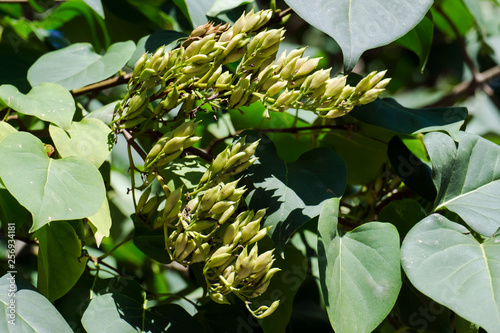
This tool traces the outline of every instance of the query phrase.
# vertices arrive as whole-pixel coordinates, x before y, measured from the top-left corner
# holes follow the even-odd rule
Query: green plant
[[[7,253],[0,297],[6,314],[4,327],[31,331],[96,332],[108,331],[285,332],[305,330],[345,332],[461,332],[498,331],[498,213],[498,138],[464,131],[466,121],[479,134],[497,133],[482,122],[484,110],[468,118],[466,107],[449,107],[461,97],[480,98],[483,91],[497,108],[500,104],[494,80],[499,76],[495,19],[483,17],[480,10],[500,11],[494,1],[482,1],[479,5],[466,1],[402,1],[381,11],[378,2],[367,0],[357,2],[320,0],[312,4],[293,0],[285,1],[292,8],[278,9],[274,0],[257,10],[253,1],[127,1],[117,5],[110,1],[76,1],[57,4],[33,1],[25,6],[0,3],[2,34],[0,47],[10,51],[0,56],[27,65],[8,68],[0,89],[0,214]],[[454,74],[445,74],[433,53],[442,37],[457,44],[473,80],[454,89],[439,85],[433,75],[454,82]],[[325,50],[344,56],[343,74],[335,61],[329,69]],[[386,90],[404,104],[433,106],[419,109],[404,107],[391,98],[377,98]],[[290,14],[292,9],[310,24],[334,38],[339,45],[328,44],[332,40]],[[307,40],[311,48],[287,44],[288,38]],[[77,36],[72,24],[86,24],[90,29]],[[416,95],[429,83],[438,94],[425,91],[420,99]],[[350,72],[356,63],[367,66],[359,71],[365,77]],[[410,89],[413,98],[405,98],[401,88]],[[471,52],[473,34],[480,48]],[[298,23],[307,34],[293,30]],[[135,25],[126,24],[134,12]],[[396,41],[382,49],[364,51]],[[21,243],[28,252],[15,251]],[[37,319],[43,308],[44,320]]]

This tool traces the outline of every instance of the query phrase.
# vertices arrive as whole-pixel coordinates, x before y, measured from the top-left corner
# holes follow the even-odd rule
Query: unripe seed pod
[[[183,144],[187,137],[180,137],[174,136],[173,138],[169,140],[165,146],[163,148],[162,152],[167,155],[171,154],[177,151],[182,148],[183,148]]]
[[[391,78],[387,78],[382,80],[373,87],[375,89],[384,89],[388,84],[391,80]]]
[[[330,78],[330,74],[331,68],[328,69],[320,70],[311,75],[313,76],[312,77],[309,89],[315,89],[320,86],[324,83]]]
[[[170,212],[180,200],[182,195],[182,187],[180,187],[175,190],[176,191],[171,192],[166,201],[164,209],[164,212],[168,215]]]
[[[139,77],[139,76],[149,55],[148,53],[144,53],[137,61],[135,64],[134,69],[132,76],[133,78]]]
[[[304,76],[309,74],[316,69],[321,58],[314,58],[306,61],[298,70],[295,75],[297,77]]]
[[[286,102],[290,97],[292,92],[288,91],[288,89],[285,89],[285,91],[279,95],[279,96],[274,104],[276,107],[280,106],[284,104],[286,104]]]
[[[200,198],[201,197],[197,196],[196,197],[188,201],[186,205],[186,210],[190,213],[194,211],[198,205]]]
[[[222,170],[228,159],[229,155],[229,148],[228,146],[225,150],[218,154],[216,158],[212,161],[211,168],[210,166],[213,175],[217,174],[218,172]]]
[[[222,224],[226,222],[236,210],[238,205],[238,203],[236,202],[224,211],[224,212],[218,220],[219,224]]]
[[[256,161],[259,159],[256,156],[255,158],[251,158],[251,159],[239,165],[230,173],[234,175],[239,173],[245,170],[249,167]]]
[[[197,126],[197,121],[196,123],[194,119],[189,121],[185,122],[178,126],[173,132],[173,136],[176,137],[186,137],[191,136],[196,132]]]
[[[175,84],[173,90],[169,92],[167,96],[161,103],[163,107],[164,110],[169,110],[173,108],[177,105],[179,97],[179,92],[176,85]]]
[[[221,75],[222,73],[222,66],[219,66],[215,72],[211,75],[207,82],[207,88],[209,88],[213,86]]]
[[[201,246],[201,248],[197,248],[193,253],[191,260],[191,263],[195,263],[204,261],[207,256],[208,258],[208,254],[210,250],[210,244],[206,243],[202,243]]]
[[[229,157],[231,157],[238,153],[245,142],[246,136],[242,137],[241,136],[238,140],[233,143],[230,149],[230,152]]]
[[[259,221],[259,223],[264,216],[265,216],[267,209],[262,209],[258,210],[255,214],[252,219],[252,221]]]
[[[216,224],[216,221],[206,220],[198,220],[188,225],[187,229],[186,227],[186,231],[195,232],[200,232],[212,227]]]
[[[216,40],[212,38],[211,40],[210,40],[201,47],[199,52],[201,53],[199,54],[209,54],[214,48],[216,44]]]
[[[228,201],[219,201],[214,204],[210,210],[210,213],[213,214],[220,214],[228,210],[230,206],[234,205],[235,203],[236,202]]]
[[[380,82],[385,75],[387,71],[388,70],[385,70],[381,72],[375,72],[375,73],[370,79],[369,83],[369,87],[372,88]]]
[[[223,237],[223,244],[225,245],[232,244],[235,237],[238,231],[237,227],[237,223],[236,226],[234,223],[229,225],[228,226],[225,231]]]
[[[195,51],[200,41],[196,40],[197,41],[193,41],[187,48],[185,48],[183,56],[189,58],[195,54]]]
[[[246,192],[246,189],[244,185],[243,187],[235,189],[232,194],[228,197],[227,196],[227,200],[233,201],[237,201],[240,200],[241,196]]]
[[[369,90],[359,98],[358,103],[358,104],[362,104],[361,105],[370,103],[377,99],[377,97],[385,90],[383,89],[371,89]]]
[[[243,96],[245,92],[243,88],[239,86],[235,89],[234,90],[229,99],[229,104],[233,106],[239,102]]]
[[[219,194],[219,196],[217,200],[221,201],[224,200],[232,194],[236,188],[237,185],[239,181],[239,179],[232,182],[225,184],[222,188]]]
[[[194,240],[189,240],[185,248],[180,256],[178,256],[177,261],[182,261],[186,258],[194,251],[196,247],[196,242],[195,244]]]
[[[254,142],[245,144],[242,148],[241,151],[245,153],[245,156],[241,158],[240,163],[248,161],[255,153],[257,146],[259,145],[260,139]]]
[[[215,186],[215,187],[208,189],[202,197],[201,202],[200,200],[200,205],[199,209],[202,211],[206,211],[210,210],[217,200],[218,195],[220,191],[220,187],[219,185]]]
[[[151,64],[153,64],[159,59],[163,56],[164,52],[165,51],[164,46],[162,46],[158,48],[151,58]]]
[[[183,145],[183,149],[185,149],[192,146],[202,138],[203,137],[189,137],[184,141]]]
[[[264,49],[270,48],[270,47],[275,45],[276,44],[280,45],[279,44],[284,33],[284,30],[282,29],[277,30],[273,29],[274,30],[270,30],[267,36],[263,41],[261,47]]]
[[[232,79],[232,75],[229,71],[225,71],[227,72],[222,73],[218,79],[216,81],[216,85],[226,85],[230,83]]]
[[[195,64],[200,64],[205,63],[211,60],[208,56],[207,54],[196,54],[187,60],[188,63]]]
[[[326,98],[338,96],[342,91],[345,86],[346,82],[346,76],[342,76],[340,77],[336,77],[332,79],[327,80],[327,85],[325,90],[324,95]]]
[[[244,37],[244,35],[242,34],[238,34],[232,38],[228,43],[225,49],[222,53],[222,57],[225,57],[231,53],[231,51],[233,51],[239,43]]]
[[[239,163],[245,162],[240,160],[247,154],[243,151],[241,151],[228,159],[223,168],[224,171],[229,169],[230,168],[239,161],[241,162]]]
[[[147,200],[148,199],[152,189],[152,187],[148,187],[141,195],[137,204],[136,211],[139,212],[140,212]]]
[[[260,20],[260,15],[251,13],[248,13],[246,17],[245,18],[244,25],[241,29],[241,32],[247,32],[253,30],[259,22]]]
[[[246,242],[252,238],[257,234],[260,229],[260,222],[261,221],[257,220],[249,223],[241,229],[242,236],[241,238],[242,242]]]
[[[267,267],[270,262],[273,261],[273,251],[275,250],[270,250],[268,251],[263,253],[256,258],[254,262],[254,267],[253,271],[254,273],[258,273]],[[254,245],[257,246],[257,245],[258,244]]]
[[[285,88],[288,82],[285,80],[283,81],[279,81],[274,84],[267,90],[266,95],[267,96],[271,97],[275,95]]]
[[[355,92],[355,88],[350,86],[351,85],[347,85],[343,88],[342,92],[337,100],[337,103],[339,103],[344,100],[351,97],[351,95]]]
[[[138,125],[147,119],[143,117],[135,117],[137,118],[129,119],[128,119],[122,122],[121,121],[117,128],[123,129],[132,128]]]
[[[146,68],[140,73],[139,80],[140,82],[144,82],[151,78],[154,75],[156,75],[156,71],[154,69],[150,68]]]
[[[147,92],[148,91],[144,90],[139,94],[137,94],[133,95],[128,104],[130,113],[135,111],[142,107],[145,102],[146,102],[147,96]]]
[[[167,215],[167,213],[164,209],[164,215],[166,222],[168,222],[177,217],[182,207],[182,202],[180,201],[178,201],[170,212]]]
[[[260,230],[259,231],[257,234],[248,241],[248,245],[250,245],[254,243],[259,241],[267,235],[271,227],[267,227]]]
[[[233,25],[231,29],[232,30],[234,35],[239,34],[239,33],[244,26],[245,24],[245,13],[243,13],[240,17]]]
[[[286,64],[280,72],[280,74],[281,78],[285,79],[289,79],[292,77],[293,71],[294,73],[296,63],[299,58],[300,57],[297,57],[292,59],[288,62]]]
[[[215,256],[209,257],[211,258],[207,261],[206,266],[216,268],[216,267],[220,267],[227,263],[228,261],[233,259],[233,257],[231,253],[222,253],[222,254]]]
[[[175,241],[174,246],[174,256],[177,257],[183,252],[188,242],[187,234],[183,232],[181,233],[180,233]]]
[[[356,93],[362,94],[363,93],[370,89],[370,79],[377,73],[375,72],[371,72],[369,75],[360,80],[357,84],[355,88],[356,89]]]

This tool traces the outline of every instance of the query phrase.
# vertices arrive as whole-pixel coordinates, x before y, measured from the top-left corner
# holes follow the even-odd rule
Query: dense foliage
[[[0,330],[4,332],[304,332],[500,332],[500,162],[500,7],[496,0],[385,1],[383,9],[379,1],[226,1],[222,0],[74,1],[62,2],[32,0],[22,3],[0,3],[0,57],[4,65],[0,77],[0,197],[2,264]]]

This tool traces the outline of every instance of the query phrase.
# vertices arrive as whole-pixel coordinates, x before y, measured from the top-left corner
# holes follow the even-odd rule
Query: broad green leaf
[[[7,228],[10,223],[15,224],[17,230],[23,226],[31,221],[31,214],[22,206],[19,203],[10,193],[7,189],[0,187],[0,221],[3,228],[5,235],[9,234]]]
[[[96,241],[98,247],[101,242],[104,237],[108,237],[110,234],[110,230],[112,223],[109,206],[108,200],[105,198],[98,212],[92,215],[87,217],[90,222],[96,229],[94,232],[94,234]]]
[[[42,120],[51,122],[66,130],[70,127],[71,121],[76,110],[73,98],[69,91],[57,84],[49,83],[43,83],[33,88],[27,95],[19,92],[16,87],[9,85],[4,85],[0,86],[0,97],[9,107],[18,112],[25,114],[32,115]]]
[[[11,134],[16,133],[17,131],[15,128],[6,122],[0,122],[0,141]]]
[[[374,180],[379,176],[384,164],[388,162],[386,151],[387,151],[387,145],[379,140],[379,138],[375,139],[364,135],[357,131],[337,129],[324,136],[321,142],[321,146],[326,146],[332,149],[345,161],[348,172],[347,175],[347,182],[350,184],[365,184]]]
[[[36,235],[39,242],[38,267],[38,281],[37,288],[52,302],[61,297],[69,291],[79,279],[86,267],[87,258],[82,256],[82,248],[81,241],[78,237],[73,227],[66,220],[61,222],[48,224],[36,231]]]
[[[378,99],[372,103],[355,108],[350,114],[361,121],[388,129],[398,133],[407,134],[412,134],[440,130],[445,131],[451,135],[454,139],[458,139],[458,133],[465,120],[467,113],[467,109],[462,107],[444,108],[413,109],[405,107],[399,104],[394,100],[389,98]]]
[[[500,226],[500,216],[498,206],[500,199],[500,147],[492,142],[475,135],[461,132],[459,146],[447,135],[440,133],[429,133],[423,138],[431,159],[433,168],[433,180],[438,192],[435,204],[435,211],[446,208],[458,214],[475,231],[487,237],[492,236]]]
[[[87,114],[84,119],[91,119],[93,118],[101,120],[103,123],[109,126],[111,125],[112,120],[115,107],[118,102],[119,101],[114,101],[96,109]]]
[[[474,25],[474,18],[464,3],[464,1],[448,0],[440,0],[438,4],[431,9],[432,16],[436,27],[449,36],[457,38],[453,28],[450,25],[450,20],[458,31],[460,36],[464,36]],[[447,16],[447,20],[443,15],[443,14]]]
[[[49,131],[57,150],[61,157],[67,157],[74,156],[83,158],[89,161],[98,168],[100,167],[110,153],[112,143],[110,144],[109,136],[112,130],[100,120],[91,118],[89,119],[84,119],[78,122],[72,122],[71,126],[66,132],[58,127],[51,125]]]
[[[186,157],[179,158],[175,160],[164,169],[160,171],[163,178],[168,180],[173,183],[173,188],[177,188],[184,185],[187,190],[191,191],[198,185],[200,180],[207,168],[208,164],[203,160],[195,156],[184,156]]]
[[[378,220],[384,222],[389,222],[396,226],[401,237],[404,237],[414,225],[427,216],[426,212],[422,206],[414,199],[407,198],[390,202],[387,206],[385,206],[379,214]]]
[[[60,50],[53,51],[44,55],[37,60],[28,71],[28,80],[33,87],[44,82],[52,82],[57,83],[69,90],[79,88],[108,78],[118,72],[127,62],[135,51],[135,44],[131,41],[116,43],[110,46],[106,53],[102,56],[94,52],[92,45],[88,43],[77,43]]]
[[[252,209],[268,208],[264,224],[266,226],[272,226],[271,233],[277,249],[281,252],[285,243],[303,224],[320,214],[323,201],[333,197],[340,197],[344,192],[346,184],[346,171],[344,162],[332,150],[323,147],[314,149],[301,155],[298,160],[291,162],[285,162],[278,158],[274,144],[267,136],[253,132],[244,132],[247,142],[257,141],[257,134],[261,140],[255,155],[260,159],[245,172],[249,177],[240,183],[254,187],[247,198]]]
[[[51,302],[39,293],[33,290],[22,288],[19,282],[20,276],[11,279],[10,274],[6,274],[0,278],[0,310],[4,315],[0,315],[0,331],[6,333],[13,333],[22,332],[31,333],[49,332],[72,333],[73,331],[61,315],[51,303]],[[9,314],[13,314],[15,318],[14,325],[8,322],[13,319]],[[13,299],[15,302],[13,311],[11,303]],[[10,292],[14,295],[9,297]]]
[[[165,237],[163,228],[154,230],[151,230],[144,226],[142,222],[137,220],[134,214],[132,217],[134,219],[135,229],[133,241],[134,244],[138,249],[151,258],[161,263],[166,264],[172,262],[168,253],[165,249]]]
[[[392,166],[397,174],[405,184],[408,187],[415,192],[431,202],[435,201],[436,195],[436,189],[432,180],[431,168],[425,163],[410,151],[398,136],[394,136],[389,143],[387,153]]]
[[[486,239],[483,243],[479,243],[464,226],[452,222],[440,215],[434,214],[419,222],[408,234],[403,243],[401,251],[402,265],[409,279],[416,288],[436,301],[446,306],[462,317],[479,325],[489,332],[498,332],[500,324],[500,235]]]
[[[101,0],[82,0],[98,14],[99,14],[104,20],[105,16]]]
[[[434,25],[431,16],[425,16],[416,26],[405,35],[397,40],[396,42],[414,52],[419,58],[420,64],[419,62],[420,71],[423,73],[428,59],[432,44],[433,36]]]
[[[175,304],[169,304],[148,308],[143,308],[143,299],[137,299],[121,294],[104,294],[104,295],[93,298],[82,317],[82,322],[85,329],[88,333],[98,333],[105,332],[109,333],[144,332],[166,332],[170,333],[197,332],[204,333],[204,328],[181,307]]]
[[[377,222],[366,223],[343,235],[338,229],[339,199],[334,198],[325,202],[318,223],[318,253],[320,269],[320,280],[328,314],[334,331],[338,333],[351,332],[372,332],[384,319],[389,313],[395,304],[401,285],[399,237],[397,230],[392,224]]]
[[[221,13],[238,7],[245,4],[253,3],[255,1],[251,0],[215,0],[209,9],[206,13],[206,15],[211,17],[215,17]]]
[[[206,15],[207,12],[210,8],[214,0],[183,0],[187,7],[189,14],[189,19],[191,20],[193,27],[196,27],[204,24],[208,22]]]
[[[12,134],[0,141],[0,177],[8,190],[18,201],[33,214],[33,225],[29,231],[35,231],[51,221],[79,219],[93,215],[99,210],[105,197],[105,187],[101,175],[95,166],[83,159],[76,157],[70,157],[56,160],[49,158],[43,149],[43,144],[37,137],[25,132],[21,132]]]
[[[387,0],[382,2],[375,0],[352,1],[348,0],[318,0],[313,2],[297,0],[284,0],[288,5],[301,17],[310,24],[334,38],[341,48],[344,56],[344,66],[348,72],[353,69],[359,58],[365,50],[388,44],[404,35],[420,22],[432,4],[433,0],[421,0],[417,1],[407,0]]]

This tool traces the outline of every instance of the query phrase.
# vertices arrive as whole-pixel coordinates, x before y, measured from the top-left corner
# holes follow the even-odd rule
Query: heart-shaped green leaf
[[[0,278],[0,310],[4,315],[0,316],[0,327],[3,327],[2,332],[24,332],[29,333],[50,332],[71,333],[73,331],[63,317],[57,310],[52,303],[39,293],[29,289],[22,289],[19,283],[21,279],[18,275],[16,278],[11,278],[9,273]],[[11,300],[15,300],[14,325],[7,323],[11,318],[7,315],[10,311]],[[9,294],[14,287],[15,292],[14,297],[9,297]]]
[[[402,284],[400,268],[400,257],[399,236],[395,227],[390,223],[373,222],[364,224],[342,235],[338,230],[339,199],[333,198],[326,201],[322,209],[318,224],[318,258],[321,284],[328,314],[334,331],[339,333],[350,332],[371,332],[382,322],[392,309],[396,301]]]
[[[74,100],[69,91],[57,84],[51,83],[44,83],[35,87],[26,95],[19,92],[17,88],[11,85],[4,85],[0,86],[0,97],[9,107],[18,112],[25,114],[32,115],[42,120],[51,122],[66,130],[70,127],[71,121],[75,112],[75,105]]]
[[[252,209],[268,208],[264,226],[272,226],[271,233],[277,249],[281,252],[286,241],[305,223],[320,214],[323,201],[333,197],[340,197],[344,192],[346,184],[346,169],[343,160],[331,150],[323,147],[312,150],[301,155],[295,162],[286,163],[278,157],[273,142],[263,135],[248,131],[243,133],[246,137],[247,142],[255,141],[258,137],[262,138],[255,155],[260,159],[245,172],[250,175],[249,179],[252,183],[244,183],[255,188],[247,197]]]
[[[110,153],[109,136],[111,131],[109,127],[104,124],[101,120],[89,118],[90,119],[84,119],[79,122],[73,122],[70,127],[66,132],[58,127],[51,125],[49,129],[50,134],[59,153],[62,157],[78,156],[88,160],[98,168],[105,160]]]
[[[103,238],[109,236],[112,223],[110,212],[109,203],[107,199],[105,199],[102,204],[98,212],[92,215],[87,217],[90,223],[95,227],[94,234],[96,241],[97,246],[99,246]]]
[[[458,139],[458,133],[467,116],[467,109],[463,107],[418,109],[407,108],[397,103],[394,99],[387,98],[383,99],[378,99],[372,103],[355,108],[350,114],[362,121],[367,123],[385,128],[398,133],[411,134],[442,130],[448,132],[453,138]]]
[[[51,221],[76,219],[91,216],[99,210],[105,197],[105,187],[101,175],[95,166],[82,158],[72,157],[56,160],[49,158],[43,149],[43,143],[36,137],[26,132],[20,132],[9,135],[0,142],[0,177],[8,190],[18,201],[33,214],[33,225],[29,231],[35,231]]]
[[[15,128],[6,122],[0,122],[0,141],[11,134],[16,133],[17,131]]]
[[[72,226],[68,222],[63,221],[53,224],[48,224],[36,231],[36,235],[39,241],[38,268],[38,281],[37,288],[52,302],[66,294],[74,285],[78,280],[84,271],[86,266],[87,258],[81,257],[82,247],[81,242]]]
[[[92,45],[89,43],[77,43],[62,49],[50,52],[40,57],[30,68],[28,72],[28,80],[33,87],[44,82],[52,82],[57,83],[69,90],[79,88],[108,78],[120,70],[127,62],[135,51],[135,44],[131,41],[126,41],[113,44],[109,48],[106,53],[102,56],[94,52]]]
[[[402,245],[401,256],[404,270],[413,285],[423,293],[452,310],[462,317],[481,326],[488,332],[498,332],[500,325],[500,235],[488,239],[481,244],[461,225],[450,221],[441,215],[435,214],[422,220],[408,233]]]
[[[334,38],[341,48],[344,56],[344,66],[348,71],[352,69],[361,55],[365,50],[388,44],[404,35],[420,22],[429,9],[433,2],[432,0],[387,0],[383,1],[373,0],[319,0],[313,1],[291,0],[284,1],[301,17],[310,24]]]
[[[432,174],[433,180],[438,192],[435,204],[435,211],[446,208],[458,214],[472,228],[477,232],[488,237],[494,234],[500,226],[499,210],[500,194],[500,147],[493,143],[476,135],[460,132],[460,141],[458,145],[447,135],[435,132],[427,134],[424,138],[424,143],[427,148],[433,167]]]

